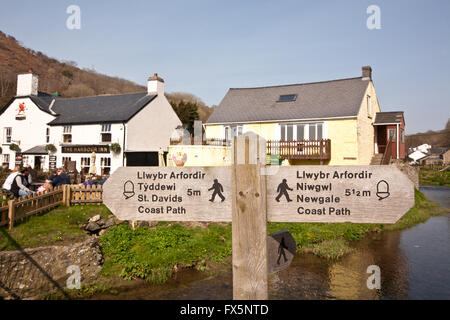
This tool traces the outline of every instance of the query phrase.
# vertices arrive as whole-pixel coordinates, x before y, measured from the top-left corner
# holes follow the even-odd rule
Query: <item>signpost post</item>
[[[267,222],[394,223],[414,205],[414,185],[400,170],[392,166],[266,166],[265,141],[257,135],[251,133],[235,138],[233,146],[233,165],[229,167],[124,167],[117,169],[104,185],[104,203],[120,220],[171,221],[201,221],[232,222],[233,299],[268,299],[268,274],[282,270],[291,263],[296,242],[286,230],[267,237]]]

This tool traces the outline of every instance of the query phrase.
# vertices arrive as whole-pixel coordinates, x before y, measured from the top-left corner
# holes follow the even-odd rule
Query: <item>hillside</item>
[[[407,149],[411,147],[415,147],[426,143],[434,147],[450,147],[450,118],[447,122],[446,126],[443,130],[437,131],[428,131],[424,133],[419,133],[406,136],[406,140],[405,141]]]
[[[61,61],[49,57],[43,53],[26,48],[22,45],[13,37],[7,35],[0,31],[0,107],[2,107],[16,94],[16,88],[17,74],[23,73],[27,72],[30,68],[39,75],[39,91],[49,93],[53,93],[57,91],[64,97],[77,97],[90,96],[104,94],[120,94],[146,91],[145,87],[124,79],[116,77],[111,77],[97,72],[91,69],[82,69],[78,67],[76,62],[70,61]],[[210,108],[203,103],[200,98],[188,93],[172,93],[166,95],[171,103],[183,99],[187,101],[194,102],[198,105],[198,113],[201,121],[205,122],[212,112],[212,108]]]

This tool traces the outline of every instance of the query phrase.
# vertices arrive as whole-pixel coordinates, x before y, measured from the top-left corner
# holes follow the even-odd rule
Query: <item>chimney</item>
[[[362,69],[362,80],[372,80],[372,68],[369,66],[363,66]]]
[[[149,78],[148,81],[148,94],[153,94],[164,95],[164,81],[162,78],[158,77],[158,74],[156,73],[155,72],[154,76]]]
[[[38,75],[30,68],[27,73],[23,74],[19,74],[17,80],[17,87],[16,96],[27,96],[31,95],[36,96],[38,95]]]

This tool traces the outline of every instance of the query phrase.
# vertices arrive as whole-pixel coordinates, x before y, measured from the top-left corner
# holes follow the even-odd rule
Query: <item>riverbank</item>
[[[419,180],[420,186],[441,186],[450,187],[450,169],[445,170],[440,172],[441,167],[422,167],[419,171]]]

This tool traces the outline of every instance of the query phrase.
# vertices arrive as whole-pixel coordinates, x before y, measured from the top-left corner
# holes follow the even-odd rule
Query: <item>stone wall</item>
[[[409,164],[397,161],[395,161],[392,163],[398,167],[403,173],[407,175],[409,179],[413,182],[416,189],[419,189],[419,170],[417,167],[409,165]]]
[[[66,281],[70,275],[66,272],[68,267],[72,265],[78,266],[81,271],[81,285],[85,284],[95,279],[100,271],[103,260],[98,242],[94,237],[92,237],[85,242],[61,246],[51,246],[12,251],[4,251],[0,252],[0,298],[26,299],[42,297],[45,294],[50,292],[61,291],[66,287]]]

